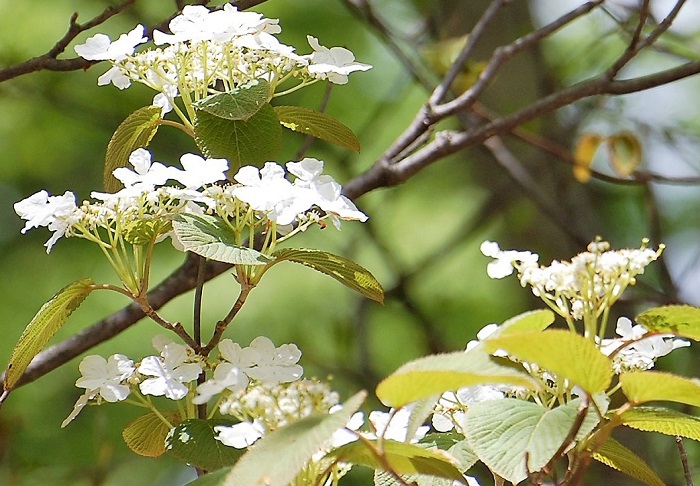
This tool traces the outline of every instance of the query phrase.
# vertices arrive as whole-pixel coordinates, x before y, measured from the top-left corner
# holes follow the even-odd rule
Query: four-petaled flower
[[[140,391],[145,395],[164,396],[173,400],[179,400],[185,397],[190,389],[183,384],[196,380],[202,371],[201,363],[189,362],[191,358],[188,346],[175,343],[166,344],[160,356],[149,356],[143,359],[138,369],[139,374],[152,377],[146,379],[139,384]]]
[[[144,35],[144,29],[143,25],[137,25],[130,33],[122,34],[114,43],[106,34],[97,34],[87,39],[85,44],[78,45],[74,48],[76,53],[85,59],[90,60],[107,60],[120,61],[133,54],[137,45],[149,41]]]
[[[331,82],[337,84],[346,84],[348,81],[348,75],[355,71],[365,71],[371,69],[371,65],[355,62],[355,58],[352,52],[347,49],[340,47],[336,47],[328,48],[320,45],[317,38],[308,35],[307,39],[314,52],[309,56],[310,60],[308,70],[311,75],[322,79],[326,79]]]
[[[56,241],[64,235],[79,212],[75,202],[75,195],[71,192],[66,192],[61,196],[49,196],[47,192],[42,190],[27,198],[14,204],[15,212],[23,219],[27,221],[21,232],[25,233],[32,228],[44,226],[55,233],[45,244],[47,253],[49,253]]]

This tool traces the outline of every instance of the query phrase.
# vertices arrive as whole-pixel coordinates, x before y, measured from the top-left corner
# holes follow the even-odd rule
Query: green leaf
[[[281,124],[285,127],[293,131],[310,135],[345,148],[358,152],[360,151],[360,142],[350,128],[334,118],[322,113],[308,108],[296,106],[275,106],[274,110]]]
[[[360,407],[366,396],[366,392],[360,392],[349,399],[339,411],[328,415],[314,414],[264,436],[240,459],[227,476],[224,484],[228,486],[286,486],[290,484],[316,452],[321,450],[336,430],[345,426],[351,417]]]
[[[623,424],[629,427],[643,431],[656,432],[672,436],[680,436],[695,440],[700,442],[700,418],[685,414],[674,410],[658,407],[636,407],[621,415],[621,419]]]
[[[179,241],[183,246],[185,251],[190,251],[204,257],[214,260],[233,264],[254,265],[265,265],[271,261],[269,257],[251,248],[236,245],[231,229],[219,218],[210,215],[180,214],[173,221],[173,228]]]
[[[651,401],[671,401],[700,407],[700,380],[687,378],[669,373],[653,371],[622,373],[619,378],[622,390],[629,400],[635,404],[639,404]]]
[[[148,146],[150,142],[158,130],[162,116],[162,109],[157,106],[145,106],[132,113],[121,123],[112,136],[106,150],[105,162],[103,176],[103,184],[106,192],[117,192],[122,186],[112,173],[115,169],[128,166],[128,158],[134,150]]]
[[[153,411],[132,420],[124,429],[122,433],[122,437],[129,448],[136,454],[147,457],[160,457],[166,450],[166,444],[165,440],[171,428],[166,424]],[[165,414],[166,419],[172,422],[177,421],[179,414],[175,413]]]
[[[127,242],[135,246],[141,246],[146,245],[158,238],[168,233],[171,229],[171,222],[160,219],[137,219],[126,224],[124,228],[124,237]]]
[[[467,441],[462,434],[453,431],[445,433],[431,433],[426,435],[419,443],[425,445],[436,447],[441,450],[445,450],[456,460],[459,465],[459,471],[464,472],[471,468],[477,462],[479,458],[472,450]]]
[[[577,399],[554,409],[549,409],[540,405],[522,400],[508,398],[483,402],[470,406],[465,415],[463,424],[469,445],[478,456],[493,472],[515,484],[527,478],[528,472],[535,472],[546,466],[568,437],[577,419],[581,400]],[[578,440],[592,431],[598,423],[598,417],[594,407],[589,407],[586,412],[586,417],[576,436]]]
[[[270,96],[269,82],[262,80],[257,80],[245,85],[241,86],[229,92],[223,92],[211,95],[199,101],[194,104],[195,109],[208,113],[217,117],[229,120],[238,120],[247,121],[260,110],[263,106],[269,102]]]
[[[314,249],[298,249],[286,248],[275,251],[272,256],[276,259],[270,265],[283,261],[290,261],[304,265],[329,276],[366,297],[383,304],[384,294],[381,285],[367,269],[348,259],[328,252]]]
[[[67,320],[74,310],[78,308],[93,289],[93,281],[89,277],[74,282],[65,287],[52,297],[37,313],[25,329],[14,348],[5,374],[4,389],[11,390],[15,386],[34,357],[38,354],[48,341],[60,328]]]
[[[608,438],[606,442],[592,455],[594,459],[608,466],[650,486],[665,486],[660,477],[637,455],[612,438]]]
[[[221,486],[225,484],[226,477],[228,476],[232,468],[233,467],[227,467],[211,472],[209,472],[193,481],[187,483],[187,486]]]
[[[266,161],[274,159],[281,145],[282,135],[282,129],[272,107],[268,104],[264,104],[253,116],[246,120],[231,120],[214,115],[203,110],[198,110],[194,124],[195,140],[204,155],[209,158],[225,158],[229,160],[229,168],[233,173],[242,165],[260,165]]]
[[[612,167],[619,176],[626,177],[633,174],[642,161],[642,146],[635,134],[628,132],[622,132],[622,133],[610,136],[606,141]]]
[[[647,330],[657,333],[670,333],[698,341],[700,341],[700,308],[684,305],[673,305],[661,307],[651,308],[636,316],[635,321],[644,326]]]
[[[554,322],[554,313],[548,309],[541,309],[525,312],[509,319],[499,326],[497,330],[489,336],[489,339],[498,337],[502,337],[513,334],[520,333],[539,332],[544,330]]]
[[[394,472],[403,475],[409,475],[420,474],[445,478],[458,481],[464,479],[459,470],[457,461],[450,455],[439,449],[429,449],[418,445],[388,440],[384,440],[383,445],[383,461],[376,453],[378,445],[377,441],[369,441],[374,449],[370,449],[363,441],[355,441],[345,445],[331,452],[328,456],[342,462],[366,466],[373,469],[384,469],[387,463]]]
[[[233,425],[234,421],[219,419],[188,419],[172,428],[166,438],[166,446],[169,452],[182,461],[205,470],[214,470],[235,464],[245,451],[224,445],[221,441],[215,439],[216,433],[213,428],[220,425]]]
[[[503,365],[478,348],[465,352],[459,352],[423,357],[405,364],[377,385],[376,396],[386,405],[392,407],[401,407],[411,402],[458,389],[462,387],[483,384],[506,384],[520,386],[535,390],[538,385],[529,375],[509,365]]]
[[[523,361],[536,364],[540,367],[563,378],[567,378],[573,385],[577,385],[590,394],[595,394],[606,390],[611,382],[613,374],[611,362],[593,343],[581,336],[572,332],[564,330],[546,330],[542,332],[521,333],[493,339],[489,338],[483,341],[485,347],[492,352],[500,349],[506,352],[511,356]]]

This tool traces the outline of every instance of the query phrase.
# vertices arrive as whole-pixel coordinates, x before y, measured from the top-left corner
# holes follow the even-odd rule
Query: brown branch
[[[693,480],[692,473],[689,466],[688,461],[687,452],[680,436],[676,436],[675,440],[679,453],[684,474],[684,478],[687,486],[693,486]]]

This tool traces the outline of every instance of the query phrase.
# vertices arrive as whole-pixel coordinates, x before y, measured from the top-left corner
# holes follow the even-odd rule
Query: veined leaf
[[[498,328],[494,333],[489,336],[489,339],[493,338],[502,337],[513,334],[520,333],[541,332],[554,322],[554,313],[548,309],[537,309],[539,310],[528,311],[513,317],[507,320],[502,324]]]
[[[607,143],[611,164],[615,172],[622,177],[626,177],[634,173],[637,168],[640,164],[642,159],[642,149],[641,144],[638,139],[633,133],[628,132],[624,132],[619,134],[608,137]]]
[[[166,443],[168,451],[176,457],[184,462],[206,470],[214,470],[235,464],[245,451],[228,446],[215,439],[216,433],[213,428],[220,425],[233,425],[234,421],[219,419],[188,419],[174,427],[167,436]]]
[[[127,424],[122,433],[122,437],[129,448],[136,454],[147,457],[159,457],[166,451],[166,444],[165,440],[171,427],[164,423],[153,411],[136,418]],[[174,413],[166,413],[165,416],[170,422],[177,422],[180,414]]]
[[[260,110],[263,106],[269,102],[270,96],[270,90],[268,81],[260,79],[239,87],[231,91],[218,93],[209,96],[199,101],[194,104],[195,108],[220,118],[231,120],[238,120],[247,121]]]
[[[383,304],[384,294],[381,285],[367,269],[348,259],[328,252],[314,249],[300,249],[284,248],[273,253],[274,260],[270,265],[286,260],[304,265],[329,276],[366,297]]]
[[[208,215],[182,214],[172,221],[176,236],[186,251],[190,251],[204,257],[214,260],[233,264],[254,265],[265,265],[271,261],[269,257],[251,248],[236,245],[230,229],[218,218]]]
[[[285,127],[293,131],[310,135],[345,148],[358,152],[360,151],[360,145],[359,141],[351,129],[336,119],[325,114],[308,108],[296,106],[275,106],[274,110],[281,124]]]
[[[581,136],[578,141],[574,150],[573,157],[574,159],[573,174],[578,182],[585,183],[590,179],[591,173],[590,169],[596,152],[602,141],[602,137],[596,134],[586,133]]]
[[[400,407],[417,400],[455,390],[462,387],[483,384],[506,384],[520,386],[535,390],[538,385],[530,376],[514,367],[500,364],[486,353],[477,348],[466,352],[459,352],[423,357],[405,364],[377,385],[376,396],[387,406]]]
[[[605,391],[611,383],[613,373],[610,360],[604,355],[590,341],[579,335],[569,331],[561,330],[546,330],[542,332],[522,333],[491,339],[484,340],[483,344],[489,351],[504,350],[511,356],[526,362],[535,363],[542,368],[563,378],[567,379],[573,384],[579,386],[589,393],[594,394]]]
[[[198,110],[194,126],[196,143],[207,158],[225,158],[229,160],[229,169],[233,173],[242,165],[259,165],[266,161],[274,158],[281,146],[282,134],[282,129],[272,107],[266,102],[256,113],[246,120],[232,120],[215,115],[203,110]]]
[[[608,438],[606,442],[592,455],[594,459],[606,465],[646,484],[650,486],[665,486],[660,477],[637,455],[612,438]]]
[[[329,415],[314,414],[264,436],[241,458],[231,470],[223,484],[227,486],[286,486],[290,484],[314,454],[318,452],[331,437],[335,431],[345,426],[351,417],[360,407],[366,396],[366,392],[360,392],[346,401],[341,410]]]
[[[684,305],[673,305],[651,308],[636,316],[635,321],[644,326],[647,330],[658,333],[670,333],[697,341],[700,341],[700,308]]]
[[[385,440],[382,445],[383,461],[378,457],[373,449],[369,448],[364,442],[358,441],[352,442],[332,451],[328,456],[340,461],[352,464],[366,466],[373,469],[383,469],[387,463],[393,471],[401,475],[408,475],[421,474],[440,477],[458,481],[464,478],[458,468],[458,463],[451,455],[439,449],[422,447],[418,445],[389,440]],[[377,442],[371,441],[372,446],[376,448]]]
[[[527,478],[529,472],[535,472],[546,466],[568,437],[577,419],[581,399],[577,399],[553,409],[549,409],[540,405],[522,400],[508,398],[478,403],[469,407],[464,419],[463,424],[469,445],[478,456],[493,472],[515,484]],[[591,432],[600,420],[592,406],[586,410],[586,416],[576,436],[580,438]]]
[[[619,378],[623,392],[632,403],[639,404],[651,401],[671,401],[700,407],[700,380],[687,378],[669,373],[654,371],[641,371],[621,374]]]
[[[684,437],[698,441],[700,441],[700,418],[689,415],[673,410],[660,407],[636,407],[622,414],[621,419],[623,424],[634,429],[661,433],[667,435]]]
[[[17,383],[33,358],[38,354],[48,341],[60,328],[67,320],[74,310],[78,308],[93,289],[93,281],[89,277],[74,282],[63,288],[46,303],[42,307],[27,326],[15,346],[6,371],[4,386],[4,390],[11,390]]]
[[[117,192],[122,184],[111,174],[115,169],[128,166],[128,158],[134,150],[148,146],[158,129],[162,114],[161,108],[157,106],[145,106],[132,113],[121,123],[112,136],[106,150],[105,162],[103,176],[103,184],[106,192]]]

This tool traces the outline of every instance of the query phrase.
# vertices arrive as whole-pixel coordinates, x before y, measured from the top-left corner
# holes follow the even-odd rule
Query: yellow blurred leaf
[[[642,149],[641,144],[636,136],[629,132],[622,132],[622,133],[608,137],[607,142],[607,147],[609,152],[611,165],[614,171],[621,177],[627,177],[634,173],[641,162],[642,156]]]
[[[586,133],[579,138],[574,151],[574,159],[573,174],[577,181],[581,183],[586,183],[590,179],[591,173],[590,168],[595,154],[599,146],[603,140],[601,136],[596,134]]]

